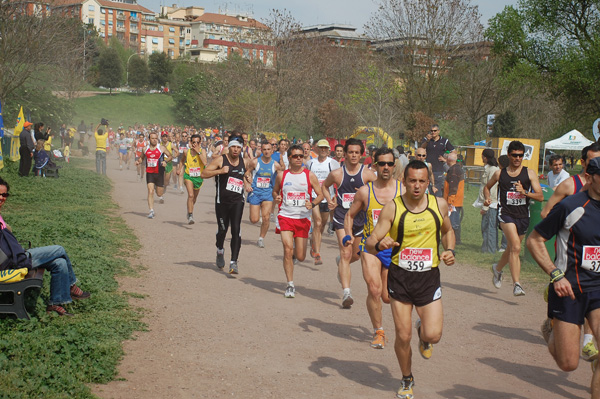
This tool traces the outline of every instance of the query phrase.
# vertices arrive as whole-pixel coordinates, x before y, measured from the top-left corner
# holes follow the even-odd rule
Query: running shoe
[[[261,248],[265,248],[264,241],[265,240],[261,237],[260,237],[257,242],[258,247]]]
[[[525,292],[520,284],[521,283],[516,282],[515,284],[514,282],[513,295],[516,296],[524,296],[525,294]]]
[[[238,274],[238,266],[236,261],[233,261],[230,263],[229,274]]]
[[[195,221],[193,217],[194,216],[190,214],[189,216],[188,214],[188,224],[191,225],[195,223]]]
[[[502,278],[503,272],[500,272],[496,271],[497,263],[496,263],[492,265],[493,280],[493,284],[497,289],[501,288],[502,282],[503,276]]]
[[[584,360],[590,362],[591,362],[597,359],[599,354],[598,350],[595,346],[593,341],[589,341],[585,346],[583,346],[581,354],[583,359]]]
[[[403,377],[400,388],[397,392],[397,398],[404,399],[413,399],[413,393],[414,379],[411,375],[411,377]]]
[[[342,307],[345,309],[350,309],[354,302],[354,301],[350,293],[345,293],[343,296]]]
[[[314,257],[314,264],[317,265],[322,265],[323,263],[323,262],[319,253],[316,253]]]
[[[221,251],[217,250],[216,263],[216,264],[219,269],[223,269],[225,265],[224,255],[224,251]]]
[[[287,298],[295,298],[295,287],[293,286],[288,285],[285,292],[284,297]]]
[[[159,197],[159,202],[160,204],[164,204],[164,197],[160,196],[162,197]]]
[[[542,324],[541,327],[541,331],[544,339],[546,343],[548,343],[553,329],[552,319],[548,318],[546,318]]]
[[[152,210],[151,210],[148,215],[147,217],[150,219],[153,219],[155,215],[154,211]]]
[[[383,349],[385,345],[385,333],[383,329],[377,329],[373,336],[373,339],[371,343],[371,347],[377,349]]]
[[[184,191],[183,187],[180,187],[180,193],[182,193],[183,195]]]
[[[418,319],[415,325],[419,339],[419,350],[421,354],[424,359],[430,359],[432,355],[433,347],[433,345],[429,343],[425,342],[420,338],[420,333],[421,321],[422,320]]]

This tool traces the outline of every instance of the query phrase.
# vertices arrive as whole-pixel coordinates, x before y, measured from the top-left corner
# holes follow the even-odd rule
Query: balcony
[[[139,19],[136,17],[130,17],[130,21],[133,22],[138,22]]]
[[[117,32],[125,32],[125,27],[123,26],[117,26],[116,29]]]
[[[138,33],[139,29],[138,31],[138,26],[136,25],[130,25],[130,32],[134,33]]]
[[[118,13],[117,16],[117,20],[125,20],[125,14],[121,13]]]

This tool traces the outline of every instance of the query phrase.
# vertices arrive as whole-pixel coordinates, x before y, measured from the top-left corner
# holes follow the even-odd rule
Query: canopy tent
[[[585,147],[595,142],[589,140],[581,133],[575,129],[569,132],[558,138],[545,143],[544,146],[544,154],[543,159],[545,160],[546,153],[546,149],[553,150],[557,149],[564,150],[581,150]],[[544,172],[545,162],[543,162],[542,171],[542,175]]]

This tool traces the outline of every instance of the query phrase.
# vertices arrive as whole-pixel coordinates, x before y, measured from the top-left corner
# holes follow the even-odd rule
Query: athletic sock
[[[217,253],[220,254],[224,254],[224,249],[217,249]]]
[[[343,291],[344,295],[346,294],[350,294],[350,288],[344,288]]]
[[[587,345],[587,344],[593,340],[593,335],[591,334],[584,334],[583,342],[583,346]]]
[[[384,331],[383,330],[383,327],[378,327],[380,328],[374,329],[374,333],[375,333],[380,330]]]
[[[288,286],[294,287],[294,282],[292,281],[288,281]]]

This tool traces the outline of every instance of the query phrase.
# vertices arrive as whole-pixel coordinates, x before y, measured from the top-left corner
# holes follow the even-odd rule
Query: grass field
[[[172,109],[174,104],[171,96],[162,94],[141,94],[137,96],[133,93],[113,93],[112,97],[108,93],[87,97],[78,98],[74,100],[74,114],[72,126],[76,127],[83,119],[88,126],[91,122],[96,126],[102,118],[109,120],[111,127],[117,127],[121,123],[125,126],[133,125],[136,123],[142,124],[155,123],[162,125],[168,125],[175,124],[174,114]]]
[[[89,170],[92,161],[73,159],[70,164],[62,164],[60,179],[23,178],[17,177],[17,164],[5,161],[5,166],[0,175],[9,182],[11,195],[4,206],[2,214],[21,243],[31,242],[33,247],[57,244],[64,246],[71,259],[81,287],[92,294],[92,298],[66,306],[76,316],[66,317],[45,314],[45,304],[49,294],[49,274],[45,272],[43,289],[37,300],[32,320],[0,319],[0,398],[89,398],[93,396],[86,384],[108,382],[115,377],[117,364],[123,353],[121,344],[123,340],[130,338],[133,331],[143,329],[139,311],[131,308],[127,302],[127,294],[118,293],[115,275],[135,273],[127,260],[139,246],[137,239],[121,218],[116,216],[116,206],[110,198],[111,184],[108,179]]]

